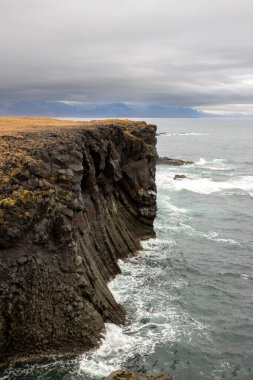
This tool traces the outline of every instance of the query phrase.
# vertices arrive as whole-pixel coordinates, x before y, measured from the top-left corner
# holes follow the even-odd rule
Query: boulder
[[[185,175],[181,175],[177,174],[174,176],[174,180],[179,180],[187,178]]]
[[[158,157],[156,163],[158,165],[164,164],[165,165],[176,166],[180,166],[194,164],[194,162],[192,161],[187,161],[179,159],[174,159],[166,157]]]
[[[135,372],[118,370],[113,372],[108,376],[103,379],[106,380],[152,380],[172,380],[172,377],[168,375],[167,375],[147,374]]]

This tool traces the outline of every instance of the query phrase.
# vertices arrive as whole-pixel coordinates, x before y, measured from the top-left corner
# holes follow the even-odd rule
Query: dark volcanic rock
[[[184,175],[181,175],[177,174],[174,176],[174,180],[183,179],[188,178]]]
[[[132,372],[119,370],[113,372],[108,376],[103,379],[106,380],[172,380],[172,377],[168,375],[157,375],[145,374],[136,372]]]
[[[177,159],[173,159],[166,157],[158,157],[156,163],[156,164],[161,165],[161,164],[173,166],[180,166],[194,164],[194,162],[192,161],[188,161]]]
[[[153,223],[156,211],[155,163],[156,159],[155,138],[156,127],[142,122],[117,122],[104,124],[100,123],[85,127],[57,129],[23,133],[16,136],[0,136],[0,344],[0,364],[32,356],[81,352],[97,345],[106,322],[120,324],[124,323],[125,311],[116,303],[106,283],[121,271],[116,261],[140,249],[140,239],[154,236]]]

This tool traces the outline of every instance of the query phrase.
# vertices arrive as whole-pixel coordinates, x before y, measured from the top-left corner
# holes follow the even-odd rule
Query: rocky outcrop
[[[183,175],[177,174],[174,176],[174,180],[179,180],[188,178],[185,176],[187,175]]]
[[[142,122],[95,122],[88,125],[79,124],[57,128],[57,121],[55,127],[33,132],[24,128],[20,134],[5,135],[0,138],[0,315],[0,364],[23,358],[36,357],[40,355],[73,353],[84,351],[98,344],[105,322],[120,324],[124,322],[125,312],[116,302],[107,286],[108,281],[121,271],[116,260],[125,258],[141,248],[140,240],[154,235],[153,222],[156,212],[155,164],[156,159],[155,138],[156,127]]]
[[[194,164],[194,162],[192,161],[187,161],[179,159],[173,159],[166,157],[157,157],[157,162],[156,160],[157,165],[161,165],[161,164],[173,166],[180,166]]]
[[[173,380],[171,376],[167,375],[157,375],[147,374],[135,372],[125,371],[119,370],[113,372],[108,376],[103,379],[106,380]]]

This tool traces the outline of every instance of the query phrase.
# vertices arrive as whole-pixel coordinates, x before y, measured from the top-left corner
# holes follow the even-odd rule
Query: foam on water
[[[206,327],[181,309],[175,301],[180,297],[172,292],[164,293],[162,277],[166,274],[166,267],[168,270],[168,255],[174,243],[171,239],[154,238],[143,242],[144,250],[140,256],[124,261],[119,261],[122,273],[109,284],[110,289],[119,303],[123,304],[128,311],[128,320],[126,326],[118,327],[107,323],[105,337],[99,349],[83,356],[80,365],[80,370],[87,375],[102,377],[119,368],[127,368],[129,363],[139,357],[144,361],[146,356],[153,353],[158,345],[179,341],[181,336],[190,342],[192,334],[198,335],[202,337],[207,336]],[[171,278],[170,287],[178,292],[187,286],[187,280]],[[144,365],[149,366],[148,361]]]
[[[230,178],[226,181],[217,181],[210,178],[202,178],[192,174],[190,178],[186,178],[181,180],[173,180],[174,173],[159,173],[157,178],[160,188],[167,189],[174,189],[175,191],[179,191],[186,190],[200,194],[211,194],[217,192],[223,192],[227,190],[240,190],[248,193],[248,195],[252,196],[253,186],[253,176],[243,176],[235,178]],[[229,193],[226,194],[229,195]]]
[[[217,242],[226,243],[233,245],[239,245],[239,244],[236,240],[229,238],[224,238],[220,237],[219,238],[220,234],[214,231],[206,234],[205,233],[201,233],[199,234],[205,237],[209,240],[212,240]]]
[[[107,323],[106,326],[106,331],[104,337],[100,346],[97,350],[94,350],[87,354],[83,355],[80,361],[80,372],[87,375],[91,377],[101,378],[106,375],[113,371],[121,368],[121,363],[128,359],[128,356],[131,355],[134,350],[137,346],[141,350],[143,350],[143,347],[138,336],[132,336],[124,333],[123,328],[115,325]]]
[[[177,231],[182,234],[182,233],[200,239],[204,238],[208,240],[227,245],[235,246],[239,246],[240,243],[230,237],[221,236],[220,232],[212,231],[205,232],[195,229],[191,224],[192,217],[190,211],[184,208],[180,208],[173,205],[170,196],[162,194],[158,196],[159,204],[163,209],[167,211],[167,215],[169,215],[170,223],[166,223],[167,216],[160,216],[155,222],[155,227],[158,233],[159,232],[163,231],[170,235],[172,230]],[[144,243],[144,247],[149,247],[150,245],[151,249],[160,251],[163,246],[163,240],[159,239],[152,239],[149,241]],[[172,246],[176,244],[175,240],[167,240],[167,244],[169,241]]]
[[[165,210],[169,210],[175,213],[176,214],[183,214],[188,212],[189,211],[185,208],[175,206],[171,201],[171,200],[170,196],[166,195],[162,195],[164,196],[160,197],[160,204],[164,211]]]
[[[237,246],[241,244],[234,239],[230,238],[221,237],[219,233],[214,231],[210,231],[207,233],[194,229],[193,227],[183,222],[180,222],[176,225],[171,225],[167,226],[167,229],[170,230],[178,231],[181,233],[195,237],[201,238],[205,238],[205,239],[220,243],[223,243],[229,245],[233,245]]]
[[[207,161],[203,158],[202,157],[198,160],[200,161],[198,161],[194,164],[197,165],[201,166],[206,165]]]
[[[221,159],[217,158],[212,160],[207,160],[201,157],[200,159],[193,164],[194,166],[205,169],[208,169],[212,171],[230,171],[234,169],[234,167],[231,163],[229,164],[226,159]]]
[[[218,158],[211,160],[207,160],[202,157],[196,162],[195,161],[195,165],[202,166],[204,166],[212,164],[222,164],[220,165],[226,164],[227,160],[226,159],[222,159]]]
[[[241,278],[245,280],[248,280],[250,276],[246,274],[241,274]]]
[[[177,132],[172,132],[168,133],[164,132],[164,134],[162,131],[161,135],[164,136],[176,137],[177,136],[206,136],[210,134],[208,133],[192,132],[183,132],[179,133]]]

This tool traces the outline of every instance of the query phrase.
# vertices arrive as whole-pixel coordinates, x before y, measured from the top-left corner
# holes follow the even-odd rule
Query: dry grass
[[[109,124],[117,122],[128,124],[133,122],[129,120],[108,119],[88,122],[80,121],[75,121],[61,120],[46,118],[24,118],[4,117],[0,117],[0,136],[9,135],[13,135],[22,132],[32,132],[49,130],[53,130],[61,128],[78,128],[82,127]]]

